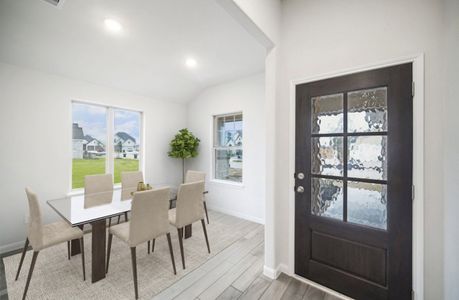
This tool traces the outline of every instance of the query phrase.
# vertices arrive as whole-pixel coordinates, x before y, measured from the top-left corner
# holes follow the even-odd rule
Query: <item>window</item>
[[[114,174],[114,183],[120,183],[120,176],[122,171],[135,171],[140,169],[142,120],[142,113],[140,112],[78,102],[72,102],[72,189],[75,189],[84,187],[84,176],[91,175],[109,173]],[[109,145],[109,141],[113,141],[113,145]]]
[[[243,118],[242,113],[236,113],[234,114],[222,115],[214,117],[214,147],[213,151],[214,159],[214,178],[218,180],[222,180],[242,183],[243,169]]]

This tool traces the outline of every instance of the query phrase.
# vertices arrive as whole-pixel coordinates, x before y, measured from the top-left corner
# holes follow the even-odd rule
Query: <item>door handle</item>
[[[304,187],[302,186],[298,186],[296,190],[298,193],[303,193],[304,191]]]

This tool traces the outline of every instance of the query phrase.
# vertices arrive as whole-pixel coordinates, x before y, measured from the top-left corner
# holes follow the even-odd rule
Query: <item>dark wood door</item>
[[[331,288],[356,299],[411,299],[412,281],[412,72],[412,64],[403,64],[299,85],[296,89],[296,137],[295,210],[295,273]]]

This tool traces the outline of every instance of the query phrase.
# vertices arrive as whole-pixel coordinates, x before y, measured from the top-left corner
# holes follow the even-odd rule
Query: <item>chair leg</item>
[[[131,256],[132,262],[133,274],[135,293],[135,299],[138,299],[138,290],[137,273],[136,255],[136,247],[131,247]]]
[[[70,260],[70,241],[67,241],[67,248],[68,256],[68,260]]]
[[[85,281],[86,277],[85,276],[85,261],[84,242],[84,238],[83,236],[80,240],[80,245],[82,261],[83,280]]]
[[[206,201],[203,202],[206,216],[207,224],[209,224],[208,209],[207,211]]]
[[[30,268],[29,271],[26,284],[23,295],[22,300],[25,300],[28,289],[33,272],[36,261],[39,251],[35,251],[34,250],[33,255]]]
[[[108,273],[109,263],[110,259],[111,247],[113,235],[111,234],[109,234],[108,241],[107,255],[106,268],[106,274]]]
[[[204,219],[201,219],[201,225],[202,223],[203,230],[205,237],[206,242],[208,251],[209,254],[210,252],[210,250],[208,238],[207,234],[206,227]]]
[[[149,240],[148,239],[147,246],[147,254],[150,254],[150,245],[151,241]]]
[[[153,239],[152,242],[152,251],[151,249],[152,253],[154,252],[155,244],[155,239]]]
[[[20,272],[20,270],[21,270],[24,259],[29,243],[29,241],[27,237],[25,243],[25,244],[23,249],[18,270],[16,276],[15,280],[16,282],[19,276]]]
[[[121,223],[120,222],[121,215],[118,216],[117,224]]]
[[[109,223],[108,227],[111,227],[111,218],[109,218]]]
[[[172,263],[173,267],[174,275],[176,275],[176,271],[175,260],[173,252],[172,244],[171,239],[170,233],[167,233],[167,237],[170,253]]]
[[[177,229],[178,233],[178,236],[180,248],[182,261],[183,269],[185,269],[185,260],[184,256],[183,239],[183,227]]]

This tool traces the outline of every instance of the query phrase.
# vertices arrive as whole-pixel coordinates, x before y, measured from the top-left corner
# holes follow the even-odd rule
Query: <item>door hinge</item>
[[[415,83],[413,80],[412,85],[412,97],[416,96],[415,95]]]
[[[412,199],[414,202],[415,198],[415,185],[412,185]]]

